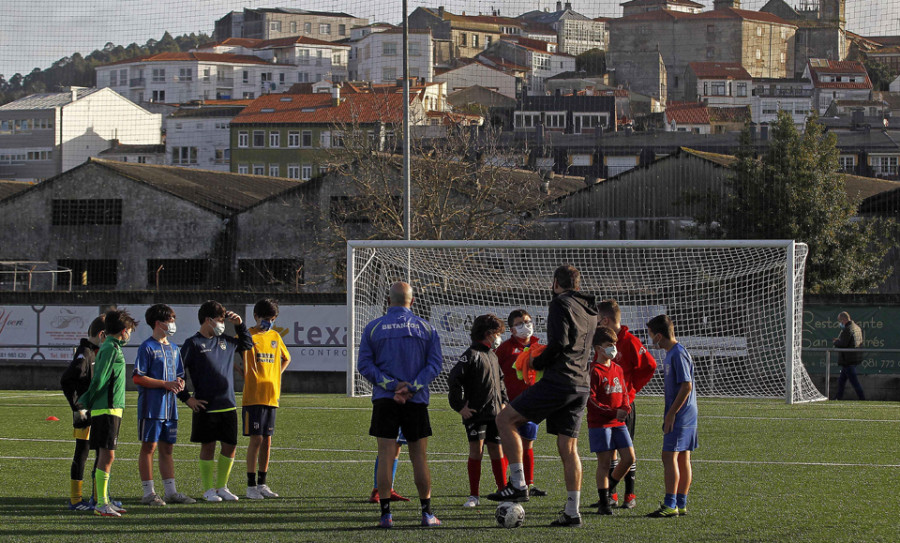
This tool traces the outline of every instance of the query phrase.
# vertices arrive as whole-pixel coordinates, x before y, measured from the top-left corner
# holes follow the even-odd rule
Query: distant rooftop
[[[27,96],[1,106],[0,110],[39,110],[52,109],[73,103],[71,90],[66,92],[46,93],[38,93]],[[94,87],[90,88],[75,88],[77,99],[81,99],[94,93],[101,89]]]

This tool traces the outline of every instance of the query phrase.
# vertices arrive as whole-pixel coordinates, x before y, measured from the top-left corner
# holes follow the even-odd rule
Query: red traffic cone
[[[50,421],[58,421],[61,420],[54,416],[50,416],[45,420]]]

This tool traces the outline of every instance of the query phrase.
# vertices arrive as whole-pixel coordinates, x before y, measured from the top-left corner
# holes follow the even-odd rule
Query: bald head
[[[392,284],[389,291],[389,298],[390,306],[395,306],[410,307],[413,299],[411,286],[405,282],[399,281]]]

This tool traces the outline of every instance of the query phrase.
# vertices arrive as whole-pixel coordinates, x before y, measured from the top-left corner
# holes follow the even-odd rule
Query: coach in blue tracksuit
[[[377,475],[378,489],[381,506],[381,528],[391,528],[393,523],[390,510],[391,468],[396,449],[397,432],[402,430],[407,442],[415,480],[422,507],[422,526],[438,526],[440,522],[431,511],[430,499],[431,489],[430,473],[427,463],[427,438],[432,435],[427,406],[429,402],[429,384],[440,372],[443,364],[438,333],[431,324],[413,314],[410,308],[413,301],[411,285],[399,281],[391,286],[389,296],[390,306],[386,315],[369,323],[363,332],[359,349],[358,368],[361,374],[373,384],[373,411],[369,433],[378,440],[379,469]]]

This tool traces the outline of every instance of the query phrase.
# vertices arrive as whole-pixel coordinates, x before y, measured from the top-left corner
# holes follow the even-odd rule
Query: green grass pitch
[[[386,533],[375,529],[379,506],[365,502],[372,486],[374,440],[367,435],[370,412],[369,399],[327,395],[287,395],[279,409],[269,483],[282,499],[150,508],[137,504],[141,493],[136,460],[138,450],[134,394],[130,394],[111,480],[112,495],[123,501],[129,512],[119,520],[66,510],[72,450],[70,412],[60,392],[5,391],[0,394],[0,541],[455,541],[673,541],[809,541],[900,541],[900,445],[900,409],[893,403],[829,402],[790,406],[775,400],[700,399],[700,447],[694,454],[694,481],[688,504],[689,516],[672,519],[643,518],[656,507],[663,494],[660,457],[662,398],[639,398],[637,406],[638,506],[634,511],[617,510],[613,517],[600,517],[583,508],[585,527],[558,529],[546,527],[566,500],[560,463],[555,454],[555,441],[542,432],[536,444],[536,482],[551,495],[526,502],[526,525],[513,531],[496,527],[491,503],[466,511],[461,506],[468,492],[465,439],[458,415],[449,409],[445,396],[435,396],[431,411],[434,434],[429,443],[433,485],[433,508],[445,525],[435,529],[418,528],[418,501],[394,504],[395,529]],[[197,464],[198,447],[189,443],[190,412],[182,407],[180,441],[175,450],[178,489],[200,499],[201,492]],[[595,502],[594,463],[584,438],[580,443],[585,471],[582,505]],[[245,490],[245,438],[241,437],[229,488],[243,498]],[[403,495],[415,496],[411,467],[404,454],[394,487]],[[492,491],[489,461],[483,461],[482,495]],[[46,421],[47,416],[58,416],[59,422]],[[163,487],[157,470],[156,489]]]

